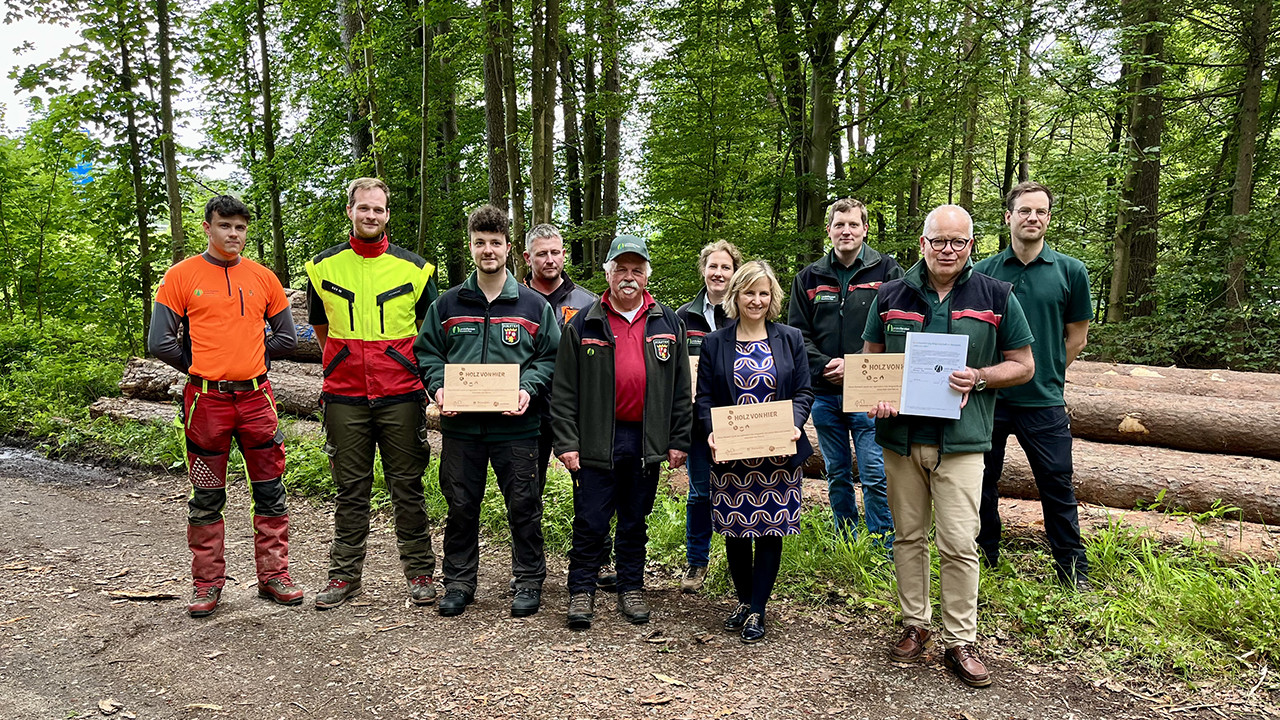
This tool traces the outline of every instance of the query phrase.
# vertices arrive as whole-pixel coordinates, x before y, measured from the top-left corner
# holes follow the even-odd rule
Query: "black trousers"
[[[479,557],[479,535],[481,507],[486,487],[488,466],[492,465],[498,485],[504,497],[512,540],[512,572],[518,588],[541,588],[546,575],[546,566],[542,525],[542,495],[537,476],[537,438],[503,442],[465,440],[445,437],[442,442],[439,477],[442,491],[449,507],[444,536],[443,582],[446,590],[458,588],[473,594],[476,588]]]
[[[568,588],[570,593],[595,592],[600,567],[608,562],[608,540],[611,519],[617,516],[614,550],[618,578],[617,592],[643,589],[647,531],[647,517],[653,508],[657,489],[659,465],[644,465],[642,451],[642,431],[640,423],[616,423],[612,470],[602,470],[583,466],[575,478],[573,540],[569,556]]]
[[[550,459],[553,453],[553,431],[549,417],[543,417],[541,422],[540,433],[538,440],[538,474],[540,493],[544,493],[547,481],[547,475]],[[612,536],[605,536],[604,558],[601,566],[608,566],[613,548]]]
[[[1065,581],[1088,576],[1088,564],[1080,533],[1077,504],[1073,486],[1072,441],[1068,416],[1064,407],[1025,408],[996,403],[991,450],[986,453],[980,516],[981,524],[977,542],[987,561],[994,565],[998,560],[1002,525],[998,510],[998,481],[1002,473],[1008,435],[1014,434],[1027,457],[1040,495],[1046,532],[1059,578]]]

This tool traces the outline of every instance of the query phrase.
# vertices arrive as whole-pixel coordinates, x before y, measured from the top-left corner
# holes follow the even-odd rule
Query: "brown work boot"
[[[435,586],[432,577],[427,575],[419,575],[408,580],[408,589],[410,601],[417,606],[425,606],[433,604],[436,600],[438,594]]]
[[[192,619],[212,615],[218,606],[222,589],[216,586],[195,586],[193,590],[192,599],[187,609],[189,615]]]
[[[258,596],[269,599],[280,605],[293,606],[301,604],[303,600],[304,591],[294,583],[288,575],[284,575],[271,579],[265,582],[259,581],[258,586]]]
[[[589,629],[592,625],[594,614],[594,597],[591,593],[582,592],[571,594],[568,607],[567,620],[569,629],[582,630]]]
[[[896,644],[891,647],[889,653],[890,659],[895,662],[910,663],[919,662],[924,656],[926,651],[932,644],[932,633],[926,628],[912,625],[906,627]]]
[[[685,594],[694,594],[700,591],[704,585],[707,573],[707,566],[701,566],[691,565],[686,570],[681,582],[681,592]]]
[[[946,649],[944,660],[946,666],[966,684],[972,687],[985,687],[991,684],[990,674],[978,654],[976,646],[972,645],[962,645]]]
[[[642,590],[629,590],[618,594],[618,610],[631,624],[646,624],[650,618],[650,609],[645,602]]]

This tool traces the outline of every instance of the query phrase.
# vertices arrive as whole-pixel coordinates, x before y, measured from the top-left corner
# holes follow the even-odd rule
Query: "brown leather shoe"
[[[946,649],[944,660],[946,666],[966,684],[972,687],[986,687],[992,684],[989,672],[979,656],[975,645],[962,645]]]
[[[290,606],[301,604],[303,600],[304,591],[294,583],[287,574],[258,584],[258,596],[269,599],[278,604]]]
[[[895,645],[890,648],[889,655],[891,660],[895,662],[910,663],[918,662],[924,658],[926,650],[932,645],[932,633],[928,629],[918,626],[907,626]]]
[[[193,590],[192,599],[187,608],[190,617],[197,618],[212,615],[218,606],[222,589],[215,586],[195,586]]]

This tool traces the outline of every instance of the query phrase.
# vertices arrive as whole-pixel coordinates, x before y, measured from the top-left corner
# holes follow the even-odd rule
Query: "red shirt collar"
[[[656,302],[646,289],[643,293],[640,311],[635,317],[639,317],[647,313],[653,306]],[[613,307],[611,300],[611,290],[606,290],[602,297],[602,303],[609,311],[625,319],[625,316]]]
[[[385,232],[378,240],[370,241],[358,238],[353,234],[349,236],[349,242],[353,250],[362,257],[367,258],[374,258],[384,253],[388,249],[389,243],[389,238]]]

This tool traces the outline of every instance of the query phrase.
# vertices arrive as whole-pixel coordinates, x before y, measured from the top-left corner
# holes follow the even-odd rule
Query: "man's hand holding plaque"
[[[745,459],[794,455],[800,431],[795,427],[791,400],[728,406],[712,408],[712,433],[708,440],[716,462]]]
[[[442,414],[450,415],[461,412],[501,412],[519,415],[528,404],[528,395],[519,388],[520,368],[519,364],[461,364],[451,363],[445,365],[445,380],[442,392],[438,392],[436,400],[440,404]]]

